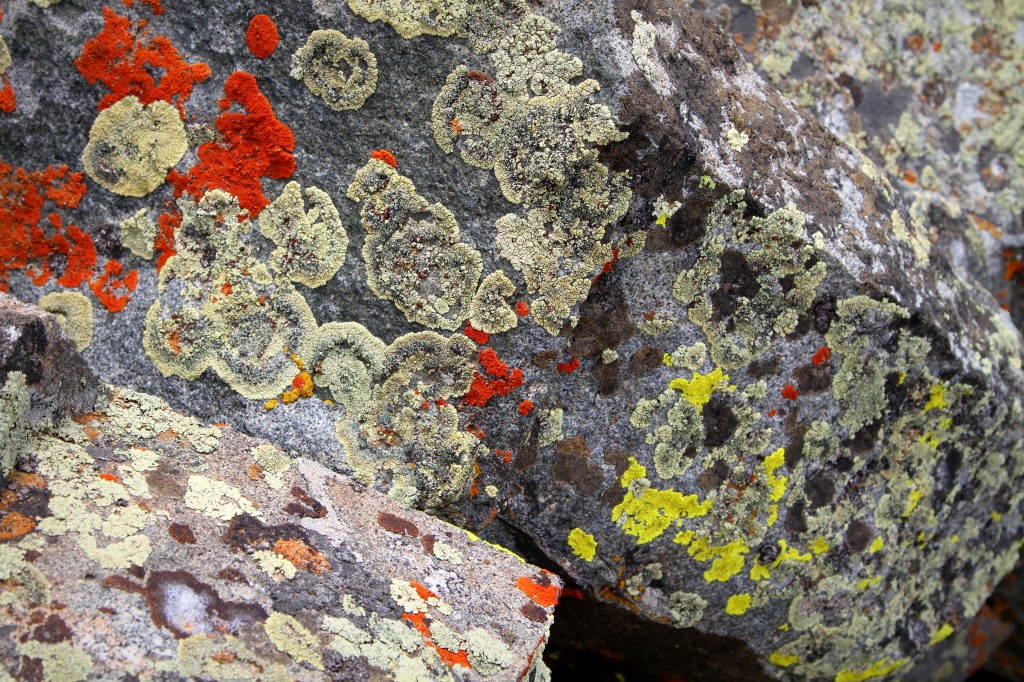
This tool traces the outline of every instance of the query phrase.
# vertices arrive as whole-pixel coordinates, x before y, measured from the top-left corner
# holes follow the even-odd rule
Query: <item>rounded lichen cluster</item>
[[[304,82],[311,92],[336,111],[359,109],[376,89],[378,75],[377,60],[366,42],[359,38],[349,38],[335,30],[318,30],[312,32],[303,46],[293,55],[291,76]]]
[[[348,242],[348,236],[333,202],[328,194],[315,187],[306,188],[305,193],[311,204],[309,211],[305,209],[300,184],[290,181],[279,198],[261,212],[259,219],[261,233],[277,245],[270,258],[271,267],[291,280],[313,288],[326,284],[344,264]]]
[[[100,113],[92,126],[82,159],[85,170],[91,178],[107,190],[123,196],[140,197],[147,195],[163,183],[168,171],[182,158],[188,147],[187,137],[180,114],[174,106],[159,99],[144,107],[134,95],[128,95]]]

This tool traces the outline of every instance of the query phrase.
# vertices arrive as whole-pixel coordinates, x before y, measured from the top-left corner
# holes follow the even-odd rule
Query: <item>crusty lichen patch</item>
[[[12,471],[21,453],[25,452],[28,446],[29,430],[26,416],[30,401],[25,376],[22,372],[11,372],[7,377],[4,385],[0,391],[0,483],[4,483]]]
[[[140,197],[147,195],[163,183],[168,172],[183,156],[188,147],[187,138],[181,116],[174,106],[159,99],[144,107],[135,96],[129,95],[100,112],[92,126],[82,159],[85,170],[91,178],[107,190],[123,196]]]
[[[148,217],[148,208],[142,208],[131,216],[121,221],[119,225],[120,230],[121,244],[137,256],[148,260],[154,257],[154,243],[158,230],[156,223]]]
[[[91,301],[83,295],[77,292],[54,292],[41,297],[38,302],[39,307],[54,315],[66,335],[74,342],[76,349],[80,352],[87,348],[91,342],[93,334],[93,310]]]
[[[259,218],[260,232],[277,246],[270,258],[271,267],[292,281],[314,288],[325,285],[344,264],[348,245],[348,236],[337,210],[329,195],[315,187],[306,188],[304,193],[311,205],[308,212],[303,202],[301,186],[296,182],[290,182],[279,197],[262,211]]]
[[[470,306],[470,322],[474,328],[489,334],[504,332],[516,327],[518,323],[518,315],[508,302],[508,298],[514,294],[515,286],[501,270],[488,274],[482,281]]]
[[[293,55],[291,76],[304,82],[311,92],[336,111],[359,109],[376,89],[378,74],[377,60],[366,42],[359,38],[350,38],[335,30],[316,30],[310,34],[305,44]]]

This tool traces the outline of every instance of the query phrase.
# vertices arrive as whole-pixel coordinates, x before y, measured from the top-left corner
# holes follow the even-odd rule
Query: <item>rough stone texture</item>
[[[558,578],[463,530],[404,507],[360,483],[336,474],[307,459],[290,457],[268,443],[176,413],[154,397],[111,386],[92,412],[56,425],[44,419],[26,439],[28,446],[0,499],[0,609],[4,642],[0,650],[0,678],[72,681],[140,676],[144,679],[265,680],[386,679],[547,680],[540,656],[561,584]]]
[[[8,73],[20,103],[1,123],[5,162],[36,172],[18,186],[63,218],[62,235],[83,224],[97,251],[87,277],[62,268],[60,243],[50,264],[63,285],[90,291],[111,314],[98,323],[84,357],[110,381],[155,393],[196,415],[260,435],[467,528],[527,538],[521,545],[560,567],[592,597],[731,654],[733,677],[859,680],[907,672],[933,646],[962,630],[1019,553],[1024,455],[1020,334],[989,292],[930,238],[942,216],[902,197],[884,171],[754,74],[730,38],[701,13],[670,0],[524,3],[509,2],[281,2],[272,10],[282,41],[273,56],[257,61],[244,45],[250,13],[243,4],[169,3],[161,15],[142,5],[105,10],[68,0],[46,10],[13,4],[0,24],[14,59]],[[111,76],[94,37],[115,30],[120,16],[144,18],[182,54],[151,59],[180,77],[164,91],[142,87],[140,100],[169,99],[186,114],[191,147],[163,187],[139,201],[113,195],[46,165],[78,162],[97,111],[130,94],[125,72]],[[258,236],[259,213],[292,180],[329,195],[349,236],[347,260],[330,282],[310,289],[271,274],[273,245]],[[359,110],[333,111],[290,75],[290,54],[323,27],[365,40],[377,60],[377,89]],[[121,249],[117,225],[145,207],[156,222],[156,265]],[[26,267],[10,256],[4,270],[14,291],[29,301],[58,285]],[[503,333],[455,332],[469,316],[505,329],[512,310],[518,324]],[[499,270],[515,288],[469,293]]]
[[[0,383],[5,383],[12,372],[20,372],[24,377],[30,398],[30,404],[26,416],[33,424],[43,417],[55,418],[71,411],[82,413],[93,409],[99,380],[75,349],[75,345],[64,333],[53,316],[33,306],[26,306],[10,296],[0,293]]]

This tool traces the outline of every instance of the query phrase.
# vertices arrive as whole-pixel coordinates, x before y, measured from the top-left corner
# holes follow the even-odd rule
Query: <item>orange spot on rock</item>
[[[386,163],[394,168],[398,167],[397,161],[393,154],[385,149],[378,150],[371,150],[371,156],[372,158]]]
[[[221,140],[202,144],[198,150],[199,161],[184,176],[172,169],[167,178],[174,185],[176,198],[187,192],[198,201],[208,190],[221,189],[237,197],[241,207],[248,210],[251,217],[256,217],[270,201],[263,194],[261,181],[263,177],[282,179],[291,176],[295,169],[294,151],[294,137],[289,127],[277,119],[268,100],[260,91],[255,77],[247,72],[236,71],[228,77],[224,87],[225,97],[218,102],[223,113],[218,116],[216,124]],[[244,111],[228,111],[234,104],[239,105]]]
[[[527,399],[520,402],[518,406],[519,412],[524,416],[528,416],[532,411],[535,407],[533,402]]]
[[[7,74],[3,74],[3,87],[0,91],[0,111],[9,114],[14,112],[16,108],[16,96]]]
[[[12,511],[0,518],[0,541],[8,541],[16,539],[25,535],[32,531],[36,525],[33,519],[18,512]]]
[[[574,355],[569,362],[559,363],[556,366],[557,371],[565,373],[571,373],[577,370],[580,365],[579,359]]]
[[[454,135],[458,135],[463,132],[463,128],[457,118],[452,118],[450,122],[451,129]]]
[[[120,482],[119,477],[113,474],[109,473],[102,473],[98,476],[103,480],[117,483]]]
[[[182,215],[175,207],[161,215],[158,220],[158,232],[154,242],[154,251],[158,254],[157,263],[157,273],[161,270],[166,261],[176,253],[174,246],[176,229],[181,225]]]
[[[269,57],[274,53],[279,43],[279,34],[275,23],[270,17],[264,14],[257,14],[250,21],[246,34],[246,43],[250,51],[256,58],[263,59]]]
[[[491,398],[507,394],[523,384],[522,370],[517,368],[510,370],[507,365],[501,361],[493,350],[488,348],[480,352],[479,357],[480,362],[488,375],[495,378],[489,379],[477,372],[469,390],[464,397],[466,403],[480,407],[485,407]]]
[[[830,348],[824,345],[823,347],[819,348],[812,357],[812,363],[816,366],[820,366],[832,358],[832,352]]]
[[[100,33],[86,42],[79,57],[75,61],[75,66],[90,84],[101,83],[111,91],[101,99],[98,107],[101,111],[129,95],[135,95],[144,106],[160,99],[176,105],[184,119],[184,104],[191,94],[194,85],[206,80],[211,74],[208,64],[200,63],[190,64],[183,60],[174,45],[165,37],[146,29],[147,20],[140,20],[134,25],[130,19],[119,15],[106,5],[103,10],[104,26]],[[160,74],[159,83],[155,79],[153,73]]]
[[[128,303],[130,299],[130,293],[135,291],[138,280],[138,271],[133,269],[123,276],[119,277],[124,269],[121,263],[115,260],[109,260],[105,266],[104,273],[90,283],[90,288],[102,304],[111,312],[117,312],[123,309]]]
[[[517,315],[521,317],[529,314],[530,310],[529,306],[525,302],[521,301],[516,304],[516,311]]]
[[[274,546],[274,551],[280,554],[298,568],[305,571],[319,575],[331,571],[332,566],[325,555],[298,539],[278,539]]]
[[[536,580],[525,576],[521,577],[517,580],[517,587],[528,597],[534,602],[540,606],[547,608],[554,607],[557,603],[562,590],[550,580],[547,576],[542,574],[540,578]]]
[[[796,400],[799,394],[797,390],[794,385],[789,384],[784,386],[781,393],[783,397],[788,400]]]
[[[475,329],[470,322],[466,321],[466,326],[463,333],[479,345],[486,345],[489,341],[489,334],[480,330]]]

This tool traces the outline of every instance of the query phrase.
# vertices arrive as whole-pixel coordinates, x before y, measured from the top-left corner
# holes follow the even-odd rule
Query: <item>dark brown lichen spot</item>
[[[610,363],[597,363],[590,369],[597,383],[598,389],[598,394],[603,397],[608,397],[612,395],[621,387],[622,383],[620,373],[621,363],[618,359]]]
[[[537,464],[539,457],[538,423],[535,419],[531,426],[530,432],[526,440],[520,447],[516,449],[514,459],[514,465],[517,470],[522,471],[529,470]]]
[[[705,434],[704,445],[709,448],[719,447],[725,445],[733,435],[738,427],[739,421],[732,409],[723,401],[716,397],[712,397],[709,402],[705,404],[702,413],[702,418]]]
[[[605,446],[603,457],[605,463],[615,467],[616,476],[619,477],[629,468],[629,459],[632,455],[630,452],[613,446]]]
[[[162,460],[156,469],[147,472],[146,477],[150,492],[160,496],[183,500],[186,490],[186,478],[180,469]]]
[[[828,472],[822,471],[815,474],[810,478],[806,482],[803,489],[812,510],[819,508],[831,502],[835,493],[835,484]]]
[[[655,347],[648,345],[644,345],[638,349],[631,359],[627,370],[631,377],[638,377],[646,374],[661,366],[663,363],[664,352]]]
[[[771,376],[775,376],[778,372],[778,368],[781,360],[780,356],[771,356],[773,357],[756,360],[748,364],[748,371],[751,377],[755,379],[760,379]]]
[[[874,449],[880,429],[880,419],[864,426],[856,432],[852,438],[843,441],[843,445],[848,446],[852,452],[859,453],[864,453],[872,451]]]
[[[145,588],[141,585],[123,576],[115,575],[111,575],[104,579],[102,583],[104,587],[130,593],[136,593],[141,594],[145,592]]]
[[[128,569],[129,574],[136,578],[140,580],[145,577],[146,573],[145,569],[141,566],[137,565],[131,565]]]
[[[15,679],[19,682],[43,682],[46,680],[44,667],[41,659],[32,658],[23,655],[19,658],[20,665],[15,675]]]
[[[818,393],[826,390],[831,387],[832,379],[828,366],[824,365],[816,366],[811,362],[794,370],[793,376],[797,383],[797,387],[800,393]]]
[[[146,585],[145,595],[153,623],[158,627],[168,629],[178,639],[198,634],[225,633],[235,634],[242,628],[264,621],[268,614],[258,604],[223,601],[214,588],[201,582],[188,572],[181,570],[152,572]]]
[[[532,621],[540,623],[544,623],[548,620],[548,615],[545,609],[533,603],[529,603],[520,608],[520,612],[527,618]]]
[[[798,535],[807,531],[807,527],[804,508],[804,503],[800,502],[794,504],[788,509],[784,526],[791,534]]]
[[[170,524],[168,528],[168,534],[176,541],[182,544],[196,544],[196,537],[193,531],[188,525],[176,522]]]
[[[853,520],[848,526],[846,532],[846,543],[853,552],[858,553],[864,551],[868,546],[872,539],[874,533],[870,526],[858,520]]]
[[[273,526],[266,525],[251,515],[242,513],[234,517],[220,538],[232,551],[241,552],[247,552],[272,549],[278,540],[299,540],[310,546],[308,535],[304,529],[293,524],[284,524]]]
[[[698,486],[705,491],[709,491],[720,487],[727,478],[729,474],[729,469],[727,464],[721,460],[717,460],[713,465],[705,470],[698,478]]]
[[[553,349],[538,352],[532,359],[533,364],[542,369],[545,369],[557,356],[557,351]]]
[[[434,554],[434,545],[436,541],[436,536],[432,534],[425,534],[420,538],[422,546],[427,553],[433,556]]]
[[[786,466],[792,470],[803,459],[806,435],[810,427],[802,424],[797,424],[791,428],[791,435],[785,447],[784,457]]]
[[[864,97],[864,92],[862,87],[850,74],[843,72],[836,77],[837,84],[846,89],[849,93],[855,107],[859,106],[862,102]]]
[[[289,502],[284,508],[285,513],[292,515],[308,518],[322,518],[328,514],[327,508],[311,496],[302,488],[298,486],[293,486],[290,491],[292,496],[297,498],[298,502]]]
[[[637,328],[630,319],[629,308],[621,288],[612,278],[604,277],[599,279],[592,288],[589,296],[580,307],[578,323],[566,333],[570,354],[591,359],[599,358],[604,350],[616,348],[635,334]]]
[[[603,480],[602,469],[589,461],[591,451],[587,444],[585,436],[579,435],[555,443],[554,447],[556,456],[552,471],[552,475],[557,482],[570,484],[580,493],[586,496],[591,496],[597,492]]]
[[[377,521],[380,526],[389,532],[414,538],[419,537],[419,528],[412,522],[387,512],[378,514]]]
[[[44,622],[33,630],[32,635],[32,639],[43,643],[54,644],[64,641],[70,641],[73,637],[73,633],[64,620],[60,618],[57,614],[49,614]]]
[[[713,321],[727,320],[725,329],[731,333],[733,322],[732,317],[736,312],[740,299],[752,300],[760,290],[757,274],[742,252],[734,249],[727,249],[722,253],[720,269],[720,285],[711,295],[713,310],[712,317]]]
[[[231,567],[227,567],[219,571],[217,575],[218,578],[225,581],[242,584],[249,584],[244,574],[238,569]]]

